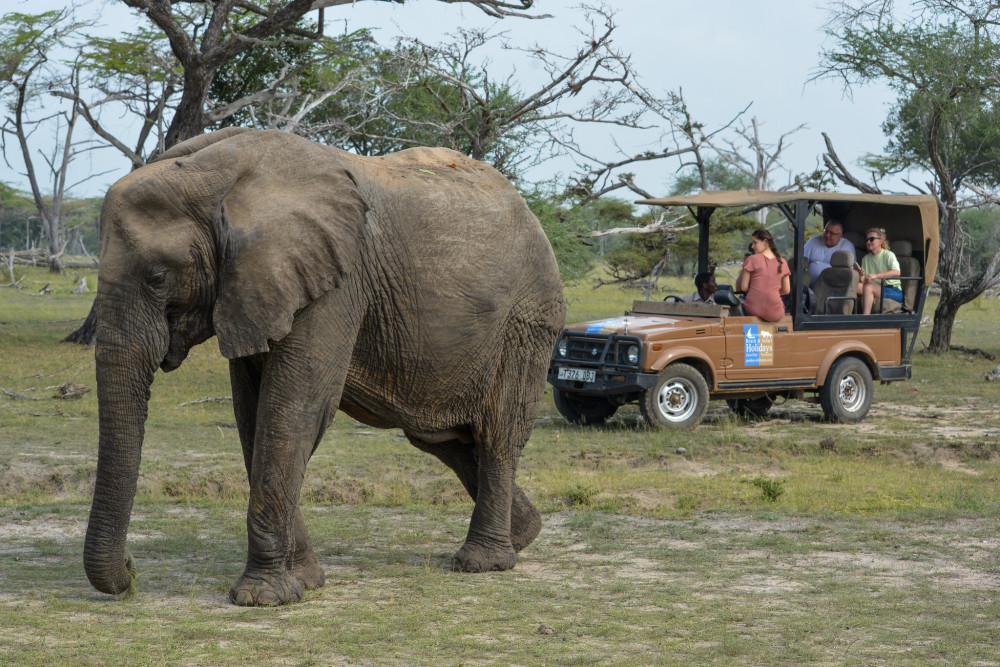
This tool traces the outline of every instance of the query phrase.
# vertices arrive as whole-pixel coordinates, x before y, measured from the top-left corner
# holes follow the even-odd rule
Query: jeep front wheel
[[[831,367],[824,384],[820,390],[820,403],[825,416],[832,422],[851,423],[862,421],[870,410],[874,389],[872,375],[867,365],[857,357],[841,357]]]
[[[645,392],[640,402],[641,412],[649,424],[662,428],[683,429],[692,429],[701,422],[707,410],[709,399],[709,389],[705,378],[693,367],[684,363],[676,363],[668,366],[660,372],[656,383]]]
[[[555,405],[560,414],[569,422],[582,425],[602,425],[616,412],[618,406],[607,399],[599,396],[590,396],[565,392],[557,388],[553,388],[553,397]]]

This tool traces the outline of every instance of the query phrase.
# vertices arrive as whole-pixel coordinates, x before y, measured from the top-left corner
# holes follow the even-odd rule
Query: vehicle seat
[[[921,280],[906,280],[906,278],[918,278],[922,277],[920,261],[912,256],[912,242],[903,238],[890,243],[890,248],[897,257],[900,267],[902,292],[904,297],[903,304],[904,309],[912,312],[916,305],[917,295]]]
[[[734,315],[738,315],[742,314],[741,309],[741,304],[740,300],[733,291],[731,285],[727,284],[717,284],[717,290],[714,296],[714,300],[716,304],[730,307],[730,312]]]
[[[860,259],[863,255],[867,253],[865,242],[861,233],[853,230],[845,230],[843,233],[845,238],[849,240],[854,245],[856,257]]]
[[[816,301],[815,314],[852,314],[856,309],[857,298],[858,274],[852,269],[852,259],[850,253],[842,250],[834,252],[831,258],[831,267],[824,270],[820,273],[814,288],[814,292]]]

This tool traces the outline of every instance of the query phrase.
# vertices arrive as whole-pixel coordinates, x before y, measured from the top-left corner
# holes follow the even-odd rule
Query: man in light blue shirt
[[[854,246],[843,234],[843,225],[839,220],[831,219],[826,223],[822,236],[815,236],[807,241],[804,246],[803,254],[809,261],[808,270],[810,277],[810,287],[814,286],[821,272],[831,266],[830,262],[834,252],[841,250],[850,252],[852,262],[856,261],[856,255]]]

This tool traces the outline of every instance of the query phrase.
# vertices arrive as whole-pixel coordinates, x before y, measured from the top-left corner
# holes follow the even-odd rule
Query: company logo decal
[[[744,325],[744,366],[773,366],[774,350],[774,325],[753,325]]]
[[[623,318],[618,318],[594,323],[589,325],[586,330],[587,333],[613,333],[624,324],[626,320]]]

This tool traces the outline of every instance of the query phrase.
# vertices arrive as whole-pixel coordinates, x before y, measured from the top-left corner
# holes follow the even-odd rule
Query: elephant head
[[[85,569],[92,584],[103,593],[118,594],[130,590],[131,562],[125,550],[125,540],[136,489],[150,386],[157,367],[169,372],[179,366],[193,346],[217,334],[222,355],[234,358],[268,351],[269,341],[281,340],[290,330],[295,312],[344,280],[359,259],[366,209],[344,158],[317,144],[281,132],[218,132],[177,145],[157,161],[122,178],[108,191],[101,215],[101,255],[97,301],[98,326],[96,352],[100,428],[97,478],[85,545]]]

